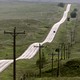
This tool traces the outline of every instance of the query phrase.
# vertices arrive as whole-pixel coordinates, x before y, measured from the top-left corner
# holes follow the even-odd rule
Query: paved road
[[[30,45],[26,51],[19,57],[15,60],[25,59],[29,59],[33,58],[38,51],[39,49],[39,47],[35,47],[35,46],[39,46],[39,44],[42,45],[46,43],[51,43],[53,40],[57,31],[60,26],[67,18],[68,13],[70,10],[71,4],[68,4],[66,10],[66,12],[65,10],[63,16],[60,21],[53,25],[49,33],[46,38],[43,42],[34,43]],[[1,72],[5,69],[12,63],[13,63],[13,60],[0,60],[0,72]]]

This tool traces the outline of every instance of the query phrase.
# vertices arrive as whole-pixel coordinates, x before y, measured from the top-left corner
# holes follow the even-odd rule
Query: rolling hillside
[[[17,2],[15,3],[10,3],[12,4],[6,3],[0,3],[0,9],[1,7],[0,16],[0,59],[6,59],[13,58],[12,45],[12,39],[11,35],[4,35],[4,30],[7,31],[12,31],[14,27],[17,27],[17,31],[21,31],[25,30],[26,32],[26,34],[24,35],[17,36],[17,48],[16,57],[20,56],[26,49],[31,43],[35,42],[39,42],[44,40],[47,34],[51,28],[53,24],[57,22],[61,19],[63,11],[65,10],[66,6],[63,8],[57,6],[57,2],[56,4],[52,3],[31,3]],[[27,75],[27,73],[29,74],[29,79],[27,80],[65,80],[79,80],[80,78],[80,73],[78,76],[77,69],[79,68],[80,62],[80,42],[80,23],[80,18],[79,16],[80,12],[79,5],[73,4],[71,10],[71,11],[75,8],[79,9],[78,10],[77,15],[78,13],[77,18],[72,19],[72,17],[69,22],[67,21],[63,24],[61,26],[55,38],[55,41],[50,44],[45,44],[43,49],[42,50],[44,53],[45,58],[46,56],[46,61],[47,61],[42,70],[42,73],[44,73],[43,78],[38,78],[39,69],[38,68],[36,65],[36,61],[38,60],[38,55],[36,55],[33,59],[29,60],[21,60],[17,62],[17,80],[19,80],[25,75],[23,74]],[[48,54],[53,52],[56,48],[60,46],[60,43],[64,42],[65,44],[69,39],[69,42],[71,38],[70,35],[71,35],[70,33],[72,29],[73,31],[75,26],[77,26],[75,30],[76,30],[75,43],[73,42],[71,49],[70,59],[63,60],[62,59],[60,69],[61,67],[61,72],[60,76],[63,76],[59,78],[52,78],[51,75],[51,56],[48,55]],[[3,80],[12,80],[13,78],[12,79],[13,74],[12,69],[13,71],[12,65],[9,65],[11,66],[0,74],[0,79]],[[56,76],[57,62],[57,56],[58,55],[54,56],[54,76]],[[30,76],[32,73],[32,75],[35,74],[37,75],[37,78],[34,78],[34,76]],[[76,69],[75,70],[76,66],[73,64],[76,64],[78,68]],[[72,68],[72,72],[70,74],[70,71]],[[72,73],[74,73],[74,76],[73,75]],[[78,77],[75,76],[76,74]],[[67,74],[68,72],[69,74]],[[70,18],[70,15],[69,16]],[[65,70],[67,71],[64,71]]]

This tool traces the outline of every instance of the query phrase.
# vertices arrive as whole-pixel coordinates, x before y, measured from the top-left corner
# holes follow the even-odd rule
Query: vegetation
[[[58,31],[54,40],[51,44],[44,44],[44,48],[42,49],[44,53],[43,58],[44,62],[46,59],[46,63],[42,69],[42,78],[39,78],[39,70],[37,66],[36,65],[36,61],[39,59],[37,54],[36,53],[35,57],[29,60],[23,60],[17,61],[17,67],[16,65],[17,71],[17,80],[23,79],[34,80],[80,80],[80,69],[79,71],[80,64],[80,44],[80,26],[80,18],[79,16],[80,12],[79,5],[74,5],[71,12],[73,11],[76,6],[78,10],[77,13],[78,14],[76,18],[70,18],[70,20],[62,24]],[[3,19],[0,20],[0,26],[1,24],[0,31],[1,29],[0,33],[1,47],[0,45],[1,50],[0,55],[1,56],[0,59],[7,58],[12,58],[12,40],[11,36],[3,34],[4,30],[12,31],[14,26],[17,27],[17,31],[26,30],[26,34],[22,36],[17,36],[17,51],[16,53],[17,57],[22,54],[31,43],[36,42],[42,41],[46,38],[45,37],[51,28],[54,23],[58,21],[62,16],[62,12],[63,12],[65,7],[63,8],[57,7],[57,4],[47,3],[37,3],[39,4],[32,3],[28,3],[28,5],[26,6],[27,3],[16,3],[16,6],[10,5],[13,7],[11,8],[17,9],[17,11],[21,11],[21,13],[23,9],[24,10],[23,12],[27,11],[26,15],[28,15],[30,16],[26,18],[26,16],[24,19],[24,15],[23,13],[19,15],[19,12],[17,12],[17,14],[11,14],[9,15],[15,15],[13,18],[13,16],[10,17],[8,14],[9,17],[8,20],[6,16],[5,18],[3,13]],[[62,51],[62,52],[64,55],[64,48],[67,54],[68,50],[68,43],[70,44],[70,48],[69,48],[71,53],[68,60],[68,57],[67,59],[65,54],[65,60],[64,61],[64,56],[63,54],[62,57],[62,61],[61,59],[61,55],[60,58],[60,77],[58,78],[56,77],[57,71],[57,61],[58,61],[57,57],[57,52],[55,52],[56,48],[60,48]],[[0,74],[0,79],[3,80],[11,80],[13,79],[12,76],[13,76],[12,67],[14,66],[10,65],[9,67]],[[52,63],[51,56],[48,54],[51,54],[53,51],[56,55],[54,55],[53,74],[53,78],[52,75]],[[24,7],[20,4],[25,4]],[[61,45],[64,44],[62,47],[62,49],[61,49]],[[28,8],[28,12],[26,8],[27,6]],[[34,12],[34,8],[36,8],[35,11]],[[30,6],[33,5],[33,8]],[[29,15],[31,14],[33,14],[34,15]],[[37,9],[36,7],[37,7],[39,8]],[[16,15],[17,15],[17,17],[15,17]],[[41,11],[41,16],[40,14]],[[75,59],[78,58],[79,58],[79,59]],[[13,4],[15,4],[14,2]],[[65,49],[64,47],[65,45]],[[29,11],[29,14],[28,13]],[[58,12],[60,13],[57,13]],[[58,14],[55,14],[56,13]]]
[[[76,12],[79,10],[76,8],[73,10]]]
[[[71,18],[76,18],[77,14],[74,10],[71,14]]]
[[[59,3],[58,6],[60,7],[64,7],[65,5],[65,3]]]
[[[76,18],[78,9],[75,8],[71,13],[70,16],[71,14],[71,18]]]
[[[71,60],[67,62],[62,66],[61,65],[60,72],[61,74],[59,75],[64,76],[66,75],[68,77],[75,77],[73,76],[78,77],[80,77],[80,59],[74,59],[72,60]],[[64,71],[65,71],[65,72],[64,73]]]
[[[52,26],[55,22],[59,21],[62,16],[62,14],[65,9],[65,8],[66,7],[62,8],[57,7],[57,4],[51,3],[26,3],[22,2],[18,3],[19,2],[14,3],[14,2],[10,4],[8,3],[3,3],[0,5],[1,9],[0,14],[1,15],[0,18],[0,46],[1,44],[0,49],[0,59],[11,59],[13,58],[12,43],[12,37],[11,35],[7,35],[5,34],[4,36],[4,30],[7,31],[13,31],[13,28],[16,27],[17,29],[17,31],[24,31],[25,29],[26,34],[24,35],[18,35],[17,37],[17,41],[16,46],[17,44],[16,51],[17,49],[16,53],[16,57],[20,56],[27,48],[31,43],[36,42],[40,42],[44,40],[50,30]],[[38,76],[39,70],[38,72],[38,67],[36,67],[36,62],[38,59],[38,55],[36,55],[33,59],[29,60],[23,60],[17,61],[17,67],[16,65],[17,71],[17,80],[21,79],[21,78],[23,75],[28,73],[30,76],[30,74],[34,74],[34,70],[36,75],[37,74]],[[9,67],[0,74],[0,79],[3,80],[10,80],[14,79],[12,78],[13,72],[12,73],[13,68],[12,67],[14,66],[10,65]],[[46,53],[46,54],[50,51],[46,51],[44,48],[44,50]],[[49,55],[45,55],[45,57],[47,56]],[[55,14],[56,13],[58,14]]]
[[[6,59],[12,58],[13,55],[12,50],[13,49],[12,46],[13,45],[12,42],[12,37],[11,35],[7,35],[5,34],[4,36],[4,30],[7,31],[13,31],[13,28],[16,27],[17,29],[17,31],[24,31],[25,29],[26,34],[24,35],[18,35],[17,38],[17,44],[16,42],[17,48],[16,57],[20,56],[27,48],[31,43],[43,41],[47,35],[47,34],[54,23],[58,21],[62,15],[61,13],[64,9],[59,10],[59,8],[55,6],[58,4],[46,3],[37,3],[39,4],[33,3],[18,2],[15,2],[11,3],[3,3],[0,5],[1,9],[0,14],[1,15],[0,18],[0,45],[1,45],[0,48],[0,56],[1,54],[0,59],[8,58]],[[57,13],[58,10],[60,12],[57,14],[56,15],[55,13]],[[53,18],[56,16],[57,16],[57,18]],[[24,15],[25,13],[26,15]],[[55,15],[54,15],[52,14],[55,14]],[[25,16],[25,18],[23,17]],[[56,10],[57,8],[57,11]]]

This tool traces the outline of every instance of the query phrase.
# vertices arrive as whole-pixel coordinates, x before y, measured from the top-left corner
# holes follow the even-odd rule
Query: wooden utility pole
[[[70,43],[68,43],[68,60],[70,58],[71,50]]]
[[[65,42],[64,45],[64,61],[66,58],[66,51]]]
[[[52,77],[53,75],[53,62],[54,58],[53,60],[54,54],[52,52]]]
[[[59,77],[60,73],[60,59],[59,61],[60,57],[59,58],[60,49],[58,48],[57,47],[56,52],[58,52],[58,61],[57,72],[57,77]]]
[[[33,46],[35,47],[39,47],[39,77],[43,76],[42,75],[42,70],[41,72],[42,64],[41,59],[42,61],[41,55],[42,57],[41,52],[41,48],[44,46],[40,45],[40,44],[39,42],[39,46]]]
[[[42,64],[41,63],[41,45],[39,43],[39,61],[40,59],[39,68],[39,72],[40,78],[42,74],[41,69]]]
[[[52,78],[53,76],[53,68],[54,56],[57,55],[53,53],[49,54],[52,56],[52,60],[51,58],[52,64]]]
[[[4,31],[4,34],[11,34],[13,38],[13,80],[16,80],[16,36],[19,34],[25,34],[25,30],[24,32],[16,32],[16,28],[15,26],[13,32],[8,32]]]
[[[63,58],[63,49],[64,43],[60,43],[60,48],[61,52],[60,50],[61,56],[61,61]]]

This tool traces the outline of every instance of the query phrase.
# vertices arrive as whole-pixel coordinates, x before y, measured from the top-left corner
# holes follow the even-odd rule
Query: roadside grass
[[[51,78],[44,77],[46,78],[42,78],[32,79],[33,80],[80,80],[80,77],[63,77],[55,78],[49,77]]]
[[[75,77],[73,76],[78,77],[80,77],[80,58],[78,59],[74,59],[70,60],[60,67],[60,73],[61,75],[59,76],[65,76],[66,74],[66,77]]]

